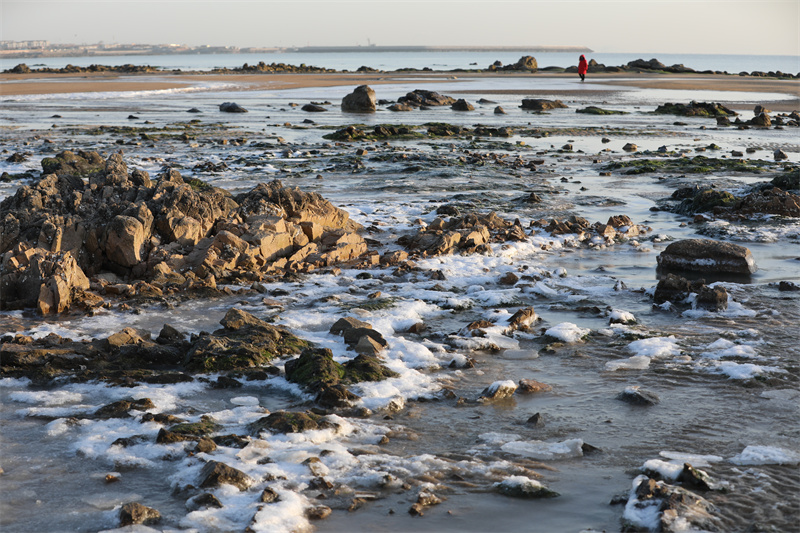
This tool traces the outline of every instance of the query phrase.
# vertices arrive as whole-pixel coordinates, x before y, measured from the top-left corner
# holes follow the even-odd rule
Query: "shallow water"
[[[620,150],[629,141],[646,150],[690,151],[716,143],[721,150],[702,154],[716,157],[751,146],[761,147],[747,158],[769,160],[774,146],[783,149],[795,165],[800,159],[796,130],[723,130],[703,121],[648,114],[664,92],[606,87],[607,95],[577,98],[557,94],[562,86],[550,88],[571,107],[539,115],[518,110],[520,96],[464,94],[468,100],[493,99],[510,114],[497,118],[490,103],[469,114],[443,109],[344,117],[334,105],[328,113],[306,114],[288,103],[324,99],[336,102],[352,88],[224,93],[217,90],[176,94],[5,100],[1,111],[3,145],[11,151],[31,151],[31,160],[20,164],[0,163],[0,171],[38,170],[42,158],[64,149],[123,150],[129,166],[157,173],[164,164],[181,165],[181,173],[238,192],[273,178],[323,195],[370,229],[370,236],[390,250],[417,218],[433,221],[437,206],[452,203],[527,223],[538,218],[576,214],[600,222],[622,213],[653,230],[634,241],[590,249],[538,231],[528,243],[497,245],[491,255],[437,257],[417,261],[421,271],[401,276],[375,268],[372,279],[359,279],[357,270],[309,276],[298,282],[268,284],[284,308],[268,309],[252,294],[141,309],[134,313],[106,309],[94,316],[43,320],[22,312],[0,312],[0,330],[43,336],[51,332],[74,338],[104,337],[129,325],[157,332],[167,322],[190,334],[213,329],[234,304],[261,317],[273,316],[301,337],[332,349],[338,361],[350,358],[339,339],[326,332],[337,318],[355,314],[382,332],[392,346],[386,358],[402,378],[356,388],[375,414],[367,419],[346,419],[338,433],[264,438],[266,448],[221,449],[211,456],[266,479],[266,471],[289,479],[272,482],[284,499],[272,518],[256,522],[262,530],[301,530],[309,526],[301,512],[319,493],[304,489],[311,477],[301,460],[318,455],[342,494],[320,502],[335,509],[330,519],[312,523],[317,531],[618,530],[624,506],[608,504],[612,497],[626,493],[643,463],[665,452],[720,456],[704,469],[729,492],[704,494],[716,506],[720,531],[789,531],[797,524],[798,463],[739,465],[735,459],[747,446],[768,446],[798,456],[798,329],[800,310],[798,293],[778,292],[775,281],[800,281],[800,221],[685,224],[689,217],[649,209],[679,186],[711,181],[739,187],[766,179],[758,175],[600,175],[606,161],[635,157]],[[177,445],[110,446],[116,438],[141,433],[153,438],[159,426],[134,419],[74,422],[70,419],[127,396],[152,398],[158,411],[190,418],[209,412],[226,427],[221,434],[240,432],[265,409],[308,409],[309,397],[280,377],[229,391],[213,390],[204,382],[172,386],[145,385],[130,390],[95,384],[55,383],[44,391],[19,380],[0,381],[1,496],[0,526],[11,531],[94,531],[115,527],[117,506],[134,499],[162,511],[163,527],[207,531],[243,530],[256,513],[261,486],[241,494],[217,491],[226,509],[188,513],[181,487],[193,482],[200,465]],[[722,281],[733,297],[728,312],[664,311],[645,293],[657,284],[656,255],[672,240],[710,234],[749,246],[760,270],[746,282]],[[334,127],[355,122],[421,124],[428,122],[524,126],[555,131],[548,136],[520,135],[507,139],[453,139],[356,143],[340,149],[321,138]],[[209,125],[197,148],[171,138],[130,142],[129,136],[89,131],[95,126],[171,127],[197,117]],[[543,320],[530,333],[466,338],[457,332],[472,320],[503,317],[531,304]],[[526,378],[548,383],[554,390],[491,404],[457,403],[457,398],[473,400],[493,382]],[[512,475],[537,476],[560,497],[526,502],[497,495],[492,484]],[[447,164],[468,151],[546,160],[535,172],[503,166]],[[601,450],[587,455],[541,459],[518,452],[577,439]],[[565,322],[592,330],[583,341],[548,347],[539,332]],[[633,406],[615,399],[629,385],[656,392],[662,402],[652,407]],[[418,518],[407,514],[421,486],[447,499]],[[573,107],[607,105],[631,114],[599,118],[575,114]],[[593,308],[628,311],[638,320],[633,326],[609,326],[609,317]],[[361,309],[375,290],[395,300],[388,309]],[[377,499],[350,513],[347,487]],[[236,101],[251,111],[234,117],[215,111],[221,101]],[[393,99],[416,87],[403,84],[379,87],[377,97]],[[634,355],[651,358],[642,369],[609,370]],[[230,169],[217,174],[191,170],[194,164],[225,161]],[[478,91],[508,88],[495,80],[463,85]],[[501,274],[513,271],[522,278],[513,288],[498,284]],[[401,333],[420,320],[430,328],[424,336]],[[545,202],[530,206],[517,200],[538,190]],[[450,360],[475,358],[475,368],[449,368]],[[0,183],[0,198],[13,194],[19,183]],[[354,166],[356,147],[368,148],[362,167]],[[743,97],[721,92],[709,95],[722,102]],[[525,423],[535,412],[543,416],[542,428]],[[215,141],[243,137],[250,141],[238,146]],[[113,471],[122,481],[108,485],[102,479]],[[430,280],[432,270],[442,270],[445,280]],[[446,94],[452,84],[429,86]],[[184,112],[192,106],[204,110],[197,116]],[[405,407],[386,410],[399,399]],[[267,454],[274,463],[257,464]],[[557,151],[570,142],[573,152]],[[485,349],[499,342],[500,352]]]

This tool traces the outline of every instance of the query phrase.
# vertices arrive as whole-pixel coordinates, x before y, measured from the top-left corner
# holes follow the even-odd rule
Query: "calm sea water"
[[[70,64],[78,66],[88,66],[92,64],[115,65],[128,64],[157,66],[165,69],[208,70],[219,67],[238,67],[245,63],[254,64],[262,60],[266,63],[281,62],[297,65],[304,64],[340,70],[356,70],[363,65],[382,70],[394,70],[407,67],[421,69],[426,67],[435,70],[469,69],[484,68],[498,60],[505,64],[515,63],[525,53],[500,51],[468,52],[455,51],[451,52],[378,52],[322,53],[205,54],[193,55],[142,55],[9,59],[0,60],[1,69],[7,69],[24,62],[30,66],[60,68]],[[605,65],[614,66],[623,65],[633,60],[655,58],[667,65],[682,64],[696,70],[715,70],[736,73],[743,71],[779,71],[793,73],[800,72],[800,56],[782,55],[724,55],[702,54],[669,54],[646,52],[636,53],[589,53],[587,57]],[[541,68],[549,66],[566,67],[577,64],[578,55],[573,53],[532,53]]]

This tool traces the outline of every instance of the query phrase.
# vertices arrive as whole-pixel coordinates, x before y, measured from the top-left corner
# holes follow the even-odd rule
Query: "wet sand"
[[[535,88],[504,90],[459,90],[456,84],[460,81],[497,78],[544,79],[573,79],[576,75],[568,73],[548,73],[524,74],[520,73],[420,72],[290,74],[235,74],[162,72],[122,74],[114,73],[51,74],[33,73],[20,75],[0,73],[0,96],[71,93],[143,91],[181,89],[212,83],[229,85],[224,89],[229,91],[264,90],[280,90],[301,88],[391,84],[412,81],[420,84],[450,82],[454,84],[451,93],[490,94],[517,94],[523,96],[552,95],[552,90],[542,91]],[[788,95],[786,99],[770,102],[768,107],[775,112],[788,112],[800,110],[800,80],[783,80],[720,75],[619,73],[590,74],[585,88],[559,90],[570,97],[597,95],[606,90],[591,87],[598,82],[607,82],[617,86],[634,87],[646,89],[703,90],[781,93]],[[750,103],[733,108],[743,109]]]

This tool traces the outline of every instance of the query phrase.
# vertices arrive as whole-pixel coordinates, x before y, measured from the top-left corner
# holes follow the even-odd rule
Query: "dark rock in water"
[[[149,437],[145,435],[135,435],[130,437],[125,437],[119,438],[112,442],[112,446],[120,446],[124,448],[144,443],[149,441]]]
[[[138,119],[140,118],[134,115],[129,115],[127,118],[130,120]]]
[[[541,111],[560,108],[565,108],[569,107],[559,100],[533,99],[523,99],[520,108],[527,110]]]
[[[236,103],[232,102],[226,102],[219,105],[219,110],[223,112],[234,113],[244,113],[248,111]]]
[[[669,114],[681,116],[716,117],[721,116],[736,116],[736,112],[720,104],[715,103],[697,102],[693,101],[688,104],[678,104],[666,103],[657,107],[654,113],[659,114]]]
[[[277,433],[294,433],[317,429],[320,427],[321,417],[312,413],[281,411],[277,411],[250,424],[248,428],[252,434],[257,435],[263,431],[268,430]]]
[[[95,412],[95,416],[102,419],[113,418],[125,418],[130,417],[129,410],[138,410],[142,411],[155,408],[155,404],[148,398],[144,398],[137,400],[122,400],[107,405],[100,408]]]
[[[499,493],[506,496],[518,498],[551,498],[560,496],[560,494],[549,489],[537,481],[533,480],[529,480],[525,482],[511,482],[507,480],[495,485]]]
[[[145,506],[137,502],[123,504],[119,512],[119,522],[122,527],[140,524],[153,524],[158,523],[161,519],[161,513],[155,509]]]
[[[209,461],[203,468],[200,474],[200,487],[205,488],[216,487],[222,484],[227,484],[236,487],[241,491],[245,490],[255,481],[243,472],[218,461]]]
[[[480,99],[476,102],[481,105],[493,105],[497,104],[497,102],[483,98]]]
[[[800,189],[800,169],[797,169],[790,172],[786,172],[772,179],[770,183],[784,190],[796,190]]]
[[[301,110],[308,112],[326,112],[327,110],[326,108],[320,105],[310,103],[303,106],[302,106]]]
[[[543,416],[539,413],[536,413],[530,417],[526,422],[527,425],[535,427],[543,427],[545,425]]]
[[[639,507],[645,506],[651,501],[661,511],[658,516],[659,522],[656,530],[665,532],[686,531],[688,525],[695,529],[706,531],[721,531],[719,521],[711,514],[715,507],[703,498],[681,487],[674,486],[648,478],[639,483],[628,505]]]
[[[496,106],[494,110],[494,114],[499,115],[505,115],[506,113],[504,109],[500,106]]]
[[[641,389],[637,386],[632,386],[627,388],[617,396],[617,399],[636,405],[654,405],[659,403],[660,401],[659,397],[654,393],[647,390]]]
[[[25,154],[17,152],[6,158],[6,162],[13,163],[19,163],[24,162],[28,160],[28,156]]]
[[[211,438],[205,437],[201,437],[198,441],[194,450],[195,453],[211,453],[216,450],[217,446],[215,442]]]
[[[451,97],[442,95],[433,91],[417,89],[398,99],[398,104],[406,104],[415,107],[423,106],[428,107],[450,105],[454,104],[456,100]]]
[[[723,311],[727,309],[728,305],[728,295],[727,290],[721,286],[712,287],[702,286],[698,292],[696,302],[697,308],[706,309],[712,311]]]
[[[317,404],[325,408],[343,408],[350,407],[354,401],[359,399],[359,396],[349,391],[345,385],[340,383],[334,383],[332,384],[324,384],[317,387],[317,394],[314,399]]]
[[[368,381],[381,381],[393,377],[397,377],[398,374],[384,366],[376,357],[364,354],[360,354],[355,358],[348,362],[344,365],[346,372],[346,381],[354,383]]]
[[[324,347],[324,349],[305,349],[298,358],[287,361],[285,365],[286,379],[291,382],[297,383],[314,390],[323,385],[337,383],[344,378],[345,372],[344,366],[334,361],[331,350]]]
[[[532,394],[542,392],[548,392],[553,390],[552,386],[535,380],[529,379],[520,379],[519,382],[518,392],[524,394]]]
[[[207,415],[202,415],[200,422],[186,423],[181,423],[169,428],[169,431],[175,433],[187,436],[198,437],[208,436],[215,432],[220,430],[223,427],[216,423],[213,418]]]
[[[366,85],[358,86],[352,93],[345,96],[342,101],[341,108],[342,112],[359,113],[374,113],[376,110],[376,102],[375,91]]]
[[[399,103],[395,103],[391,105],[390,105],[387,109],[394,112],[402,112],[411,111],[415,108],[411,106],[411,105]]]
[[[242,383],[236,379],[225,376],[219,376],[212,384],[212,388],[217,389],[225,389],[240,388],[242,387]]]
[[[186,111],[189,113],[202,113],[200,112],[202,111],[195,107],[192,108]]]
[[[800,291],[800,286],[795,283],[788,281],[780,281],[778,287],[779,291],[786,292],[793,292]]]
[[[372,326],[368,323],[352,317],[345,317],[336,321],[330,328],[329,333],[336,335],[340,335],[344,333],[344,331],[355,328],[371,328]]]
[[[468,102],[464,99],[459,99],[451,105],[451,109],[458,111],[473,111],[474,107]]]
[[[788,159],[788,155],[783,151],[779,149],[777,149],[773,152],[773,156],[775,161],[779,161]]]
[[[719,116],[716,118],[717,124],[718,126],[725,127],[731,126],[731,124],[730,119],[726,116]]]
[[[706,473],[693,467],[693,466],[688,463],[684,463],[683,469],[676,478],[676,481],[681,483],[683,486],[693,490],[701,490],[706,491],[711,490],[710,481]]]
[[[757,126],[765,127],[769,127],[772,125],[772,121],[770,117],[766,112],[762,112],[749,121],[749,124]]]
[[[755,272],[757,268],[750,250],[745,247],[729,243],[703,239],[688,239],[671,243],[657,258],[658,265],[665,269],[749,275]]]

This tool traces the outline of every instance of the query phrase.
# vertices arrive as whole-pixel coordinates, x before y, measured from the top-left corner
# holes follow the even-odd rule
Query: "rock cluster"
[[[712,103],[691,101],[689,104],[679,104],[667,103],[658,106],[654,112],[657,114],[669,114],[681,116],[719,117],[736,116],[736,112],[718,103]]]
[[[691,295],[695,294],[694,304],[697,308],[715,311],[725,311],[728,306],[728,294],[726,289],[721,286],[710,287],[705,284],[705,280],[696,280],[692,281],[671,273],[660,280],[656,287],[654,295],[654,304],[659,305],[669,302],[676,305],[686,303]]]
[[[456,102],[456,99],[448,96],[442,95],[436,92],[427,90],[417,89],[399,98],[397,103],[413,107],[430,107],[452,105]]]
[[[33,72],[40,73],[67,73],[71,74],[78,73],[105,72],[133,73],[142,72],[148,73],[153,72],[158,72],[160,68],[147,65],[136,65],[130,64],[111,66],[93,64],[87,67],[80,67],[69,64],[62,68],[43,67],[36,69],[32,69],[22,62],[11,69],[7,69],[3,71],[4,73],[19,74],[25,74]]]
[[[0,309],[38,308],[41,313],[63,312],[77,302],[102,305],[102,295],[139,295],[157,297],[194,288],[215,287],[218,280],[253,282],[285,271],[305,272],[357,259],[368,251],[366,241],[356,233],[361,227],[350,220],[348,215],[317,194],[285,187],[278,181],[260,184],[249,192],[237,196],[195,180],[187,184],[176,170],[166,170],[153,182],[147,172],[135,170],[129,172],[121,154],[112,154],[104,163],[98,154],[62,152],[55,158],[43,160],[43,167],[50,172],[33,185],[20,187],[15,195],[0,203],[0,253],[3,259],[0,274]]]
[[[509,65],[504,65],[498,60],[486,69],[492,72],[503,71],[511,71],[534,72],[538,72],[538,64],[536,59],[531,56],[522,56],[516,63]]]
[[[523,99],[520,108],[527,110],[542,111],[560,108],[565,108],[569,107],[559,100],[533,99]]]

